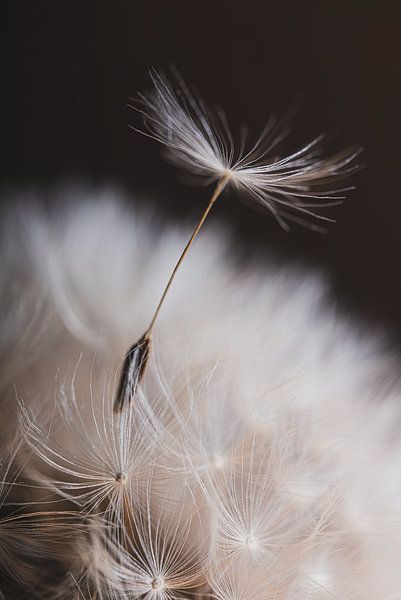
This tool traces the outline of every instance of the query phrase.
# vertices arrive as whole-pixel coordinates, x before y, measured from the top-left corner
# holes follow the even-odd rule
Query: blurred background
[[[385,323],[395,340],[401,341],[401,296],[400,273],[401,168],[400,157],[401,117],[401,3],[388,1],[312,1],[228,0],[176,2],[172,0],[66,1],[13,1],[2,3],[2,155],[0,164],[3,193],[16,186],[35,187],[51,198],[54,187],[72,180],[94,186],[113,183],[144,203],[152,203],[166,218],[189,219],[202,213],[209,191],[181,184],[177,171],[160,158],[160,147],[129,129],[128,124],[139,126],[138,116],[126,106],[137,91],[149,87],[148,69],[153,66],[166,70],[172,63],[208,104],[223,107],[234,130],[245,122],[256,135],[265,124],[270,113],[287,109],[297,99],[302,98],[287,149],[292,151],[322,132],[329,132],[329,151],[358,144],[364,147],[362,160],[366,167],[351,180],[357,186],[343,206],[333,211],[337,222],[326,236],[295,226],[290,234],[283,232],[270,217],[251,210],[227,195],[216,206],[214,218],[228,221],[236,234],[241,253],[272,255],[286,261],[302,261],[323,267],[332,276],[339,305],[364,316],[367,323]]]

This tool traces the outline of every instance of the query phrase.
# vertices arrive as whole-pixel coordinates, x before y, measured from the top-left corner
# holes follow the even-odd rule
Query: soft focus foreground
[[[379,339],[371,339],[336,315],[324,300],[326,290],[319,277],[308,272],[249,265],[245,270],[234,263],[233,245],[218,228],[202,233],[177,278],[160,316],[146,375],[133,401],[116,413],[113,408],[124,352],[146,327],[163,286],[188,234],[154,222],[154,216],[135,213],[110,189],[99,198],[78,190],[61,197],[52,212],[25,200],[23,210],[17,204],[3,215],[1,281],[1,339],[2,465],[0,539],[1,592],[8,598],[164,599],[213,597],[218,600],[301,600],[305,599],[390,600],[400,597],[401,499],[400,394],[395,360],[383,350]]]

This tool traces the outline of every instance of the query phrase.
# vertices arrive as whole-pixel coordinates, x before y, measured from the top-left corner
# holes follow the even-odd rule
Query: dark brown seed
[[[121,411],[124,406],[135,396],[138,385],[143,377],[150,351],[150,338],[145,334],[131,347],[126,356],[123,365],[119,383],[117,395],[114,406],[114,411]]]

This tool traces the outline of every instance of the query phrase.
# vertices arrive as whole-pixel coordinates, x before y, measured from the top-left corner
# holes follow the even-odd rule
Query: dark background
[[[299,94],[304,96],[288,146],[291,151],[323,131],[331,132],[336,149],[357,144],[363,146],[365,168],[352,179],[357,188],[335,213],[337,222],[326,236],[296,227],[287,235],[270,219],[227,197],[216,206],[216,216],[231,222],[240,246],[253,252],[273,247],[274,255],[323,265],[332,273],[340,303],[378,322],[387,323],[396,340],[401,335],[401,289],[399,281],[401,198],[400,190],[401,86],[401,3],[384,1],[269,1],[238,0],[194,1],[37,1],[2,3],[2,154],[0,166],[4,187],[35,184],[44,190],[72,178],[95,186],[103,182],[117,183],[138,198],[149,194],[162,212],[183,218],[203,210],[208,192],[203,188],[190,188],[179,183],[175,170],[160,159],[158,146],[129,130],[127,123],[138,124],[138,117],[126,107],[129,97],[149,85],[147,71],[152,65],[165,69],[173,62],[188,83],[193,84],[208,104],[223,106],[233,128],[245,122],[256,134],[265,123],[270,112],[287,108]]]

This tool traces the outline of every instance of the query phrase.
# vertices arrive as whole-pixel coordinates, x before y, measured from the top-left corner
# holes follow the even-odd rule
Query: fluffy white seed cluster
[[[149,367],[134,399],[118,413],[113,408],[122,354],[145,328],[161,287],[182,245],[184,232],[168,230],[162,236],[149,217],[137,215],[109,190],[91,195],[77,190],[66,193],[50,212],[27,204],[4,215],[1,317],[1,426],[3,445],[0,527],[1,589],[7,599],[168,600],[202,598],[221,600],[393,600],[400,597],[401,505],[400,390],[395,381],[396,363],[380,346],[379,341],[360,334],[352,325],[338,318],[324,300],[325,290],[319,278],[307,272],[248,265],[245,273],[234,261],[231,242],[216,228],[204,233],[180,272],[160,317]]]

